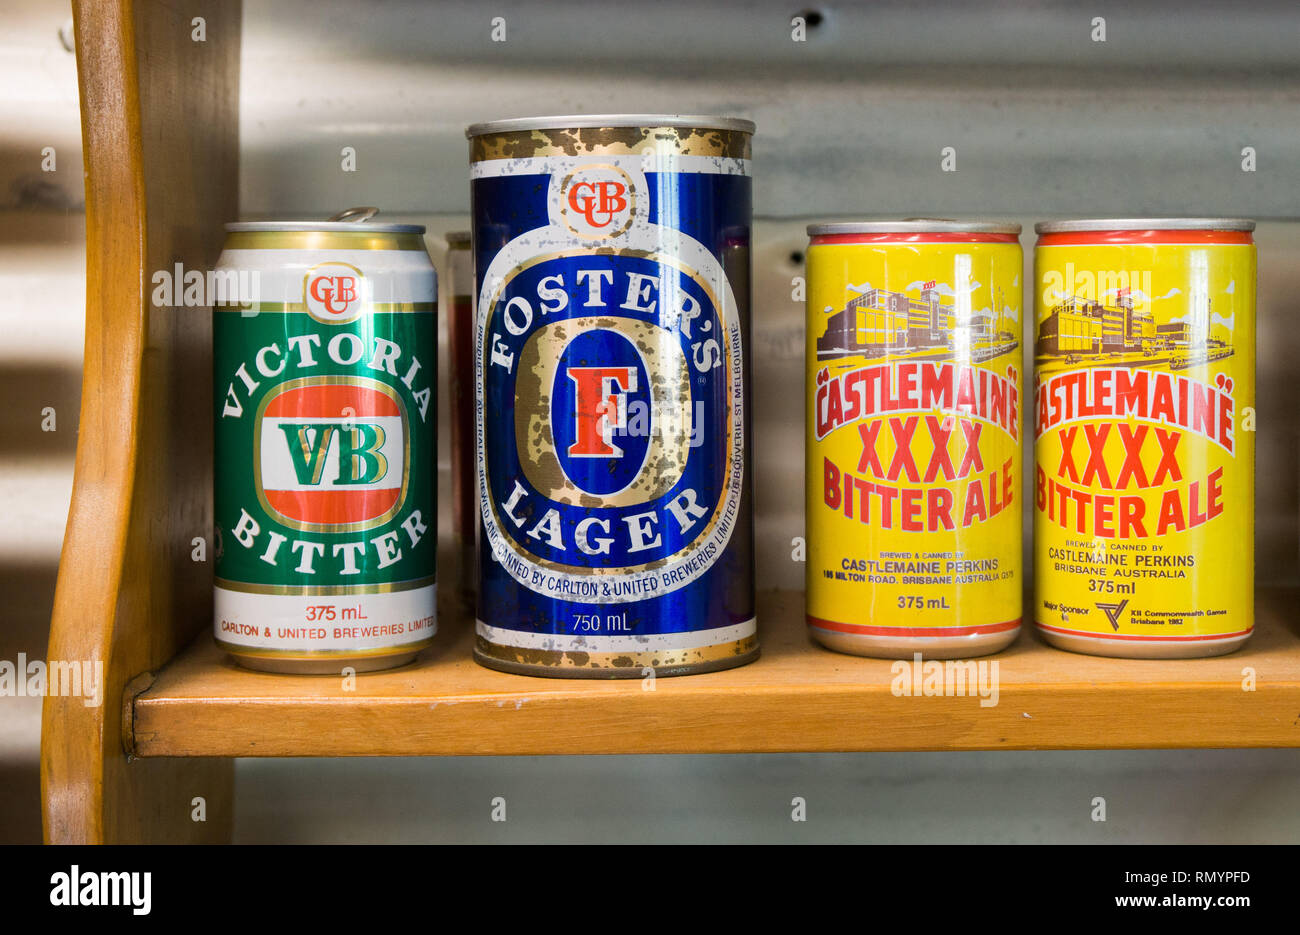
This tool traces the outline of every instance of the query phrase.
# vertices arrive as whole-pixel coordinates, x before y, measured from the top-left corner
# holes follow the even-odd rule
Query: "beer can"
[[[596,678],[680,675],[738,666],[757,658],[748,449],[749,419],[746,356],[749,320],[750,141],[754,126],[747,121],[715,117],[606,115],[509,120],[469,126],[477,296],[475,364],[481,531],[476,660],[491,668],[531,675]]]
[[[450,470],[453,532],[459,564],[457,578],[464,594],[473,594],[475,572],[475,550],[478,512],[475,467],[473,338],[473,301],[474,283],[470,231],[456,231],[444,235],[448,245],[445,293],[448,297],[447,322],[448,387],[450,418]]]
[[[1101,655],[1145,658],[1180,658],[1230,653],[1248,639],[1254,623],[1254,434],[1249,419],[1255,404],[1255,252],[1252,220],[1194,219],[1087,220],[1039,223],[1035,258],[1037,339],[1035,385],[1035,621],[1045,640],[1060,648]]]
[[[1023,605],[1021,477],[1021,279],[1023,263],[1018,224],[912,220],[817,224],[808,227],[806,365],[806,617],[812,639],[839,652],[889,658],[957,658],[993,653],[1010,644],[1018,634]]]
[[[215,276],[234,286],[213,311],[216,567],[214,625],[216,641],[244,666],[277,672],[330,673],[386,668],[408,662],[435,634],[436,473],[435,440],[435,274],[418,225],[341,222],[254,222],[230,224]]]

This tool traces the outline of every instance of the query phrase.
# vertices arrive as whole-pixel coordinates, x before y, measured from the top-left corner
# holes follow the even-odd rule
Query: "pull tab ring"
[[[346,222],[359,223],[367,221],[379,213],[379,208],[371,206],[351,207],[328,218],[328,222]]]

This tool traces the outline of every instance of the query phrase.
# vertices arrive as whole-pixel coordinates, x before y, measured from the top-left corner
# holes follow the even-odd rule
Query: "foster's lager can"
[[[481,555],[475,658],[489,667],[531,675],[604,678],[686,674],[738,666],[757,657],[752,548],[747,348],[751,203],[749,122],[727,118],[624,115],[509,120],[469,127],[477,298],[475,357]]]

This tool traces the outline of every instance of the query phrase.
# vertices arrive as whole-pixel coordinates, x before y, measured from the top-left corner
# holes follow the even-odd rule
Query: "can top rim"
[[[1167,230],[1251,231],[1255,230],[1256,224],[1254,220],[1239,218],[1197,218],[1152,218],[1086,219],[1040,222],[1035,225],[1035,232],[1039,234],[1051,233]]]
[[[471,231],[452,231],[444,234],[444,238],[449,245],[468,245],[471,241]]]
[[[737,131],[753,135],[756,128],[754,122],[740,118],[705,115],[679,114],[580,114],[511,118],[475,123],[468,126],[465,132],[467,138],[494,133],[539,130],[553,130],[607,128],[665,127]]]
[[[1023,231],[1021,224],[1006,222],[965,222],[946,219],[909,218],[898,220],[820,223],[808,225],[806,231],[809,237],[841,234],[894,233],[959,233],[1018,235]]]
[[[262,232],[383,233],[396,233],[425,234],[426,228],[422,225],[360,222],[298,221],[250,221],[228,223],[223,226],[227,233],[242,232]]]

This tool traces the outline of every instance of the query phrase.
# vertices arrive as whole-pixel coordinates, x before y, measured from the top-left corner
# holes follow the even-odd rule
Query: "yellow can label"
[[[1111,647],[1157,642],[1205,642],[1248,633],[1253,624],[1253,545],[1255,248],[1243,234],[1236,243],[1049,243],[1036,250],[1036,369],[1034,393],[1035,477],[1036,622],[1045,630],[1064,636],[1111,640]]]
[[[1017,241],[964,243],[833,242],[815,240],[807,255],[807,461],[806,465],[807,611],[810,626],[844,633],[929,638],[1000,632],[1018,628],[1022,608],[1021,409],[1021,250]]]

